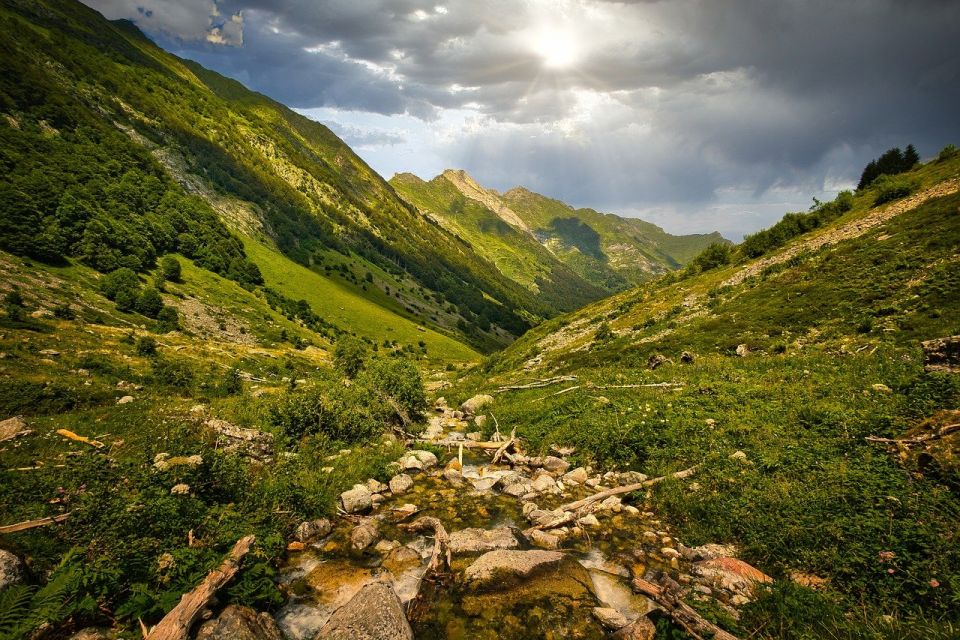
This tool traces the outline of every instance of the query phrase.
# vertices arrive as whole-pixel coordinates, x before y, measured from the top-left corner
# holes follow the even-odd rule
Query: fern
[[[32,614],[31,603],[35,588],[23,585],[13,585],[0,592],[0,639],[5,640],[20,637],[20,631]]]
[[[68,606],[71,589],[74,585],[76,569],[63,561],[53,574],[49,582],[41,588],[24,585],[14,585],[0,592],[0,640],[16,640],[27,636],[29,632],[44,623],[56,623],[71,613]],[[69,560],[69,554],[64,560]]]

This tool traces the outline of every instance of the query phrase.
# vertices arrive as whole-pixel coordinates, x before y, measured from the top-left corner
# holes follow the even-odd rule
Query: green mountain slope
[[[583,288],[572,275],[609,294],[682,266],[711,243],[726,243],[719,233],[682,236],[671,235],[654,225],[641,220],[600,213],[592,209],[575,209],[564,203],[518,187],[503,194],[484,188],[463,171],[448,170],[428,182],[408,174],[395,175],[390,182],[403,197],[463,237],[498,266],[503,273],[530,288],[535,284],[542,298],[553,298],[537,280],[551,273],[553,286],[569,280],[572,288]],[[596,297],[591,290],[585,289],[583,295]],[[566,266],[566,270],[559,269],[558,262]]]
[[[456,400],[481,391],[545,381],[540,387],[500,392],[495,410],[502,429],[514,427],[533,452],[556,445],[576,447],[581,463],[624,466],[657,476],[700,464],[693,480],[669,484],[648,494],[645,503],[689,545],[718,542],[736,544],[743,558],[776,578],[774,589],[728,628],[744,637],[835,637],[952,637],[958,621],[954,604],[960,592],[960,541],[957,537],[960,437],[937,438],[936,425],[955,423],[960,400],[960,379],[954,374],[926,371],[919,342],[960,333],[960,155],[945,153],[942,158],[805,214],[789,214],[784,221],[733,250],[727,260],[696,260],[701,266],[672,274],[538,326],[444,395]],[[907,434],[936,440],[888,446],[870,437],[898,439]]]
[[[4,74],[0,90],[4,160],[3,195],[19,203],[16,220],[0,231],[3,248],[49,261],[67,255],[107,272],[118,265],[119,256],[136,254],[139,268],[150,266],[156,255],[175,250],[199,258],[202,265],[242,281],[248,271],[241,243],[229,239],[223,225],[211,222],[211,208],[232,231],[258,239],[306,267],[318,267],[335,252],[349,258],[358,274],[376,271],[384,276],[369,284],[385,293],[405,287],[404,310],[422,324],[433,324],[487,350],[505,343],[553,311],[448,232],[401,200],[389,185],[326,128],[233,81],[160,50],[128,23],[109,23],[93,11],[76,2],[8,2],[0,12]],[[129,185],[145,185],[136,202],[119,196]],[[14,229],[45,229],[45,234],[32,239]]]

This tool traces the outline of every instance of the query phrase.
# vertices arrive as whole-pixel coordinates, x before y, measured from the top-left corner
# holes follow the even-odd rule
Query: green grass
[[[317,314],[334,324],[379,342],[386,340],[415,345],[422,340],[427,344],[427,357],[441,362],[455,361],[464,362],[478,359],[478,354],[470,348],[454,339],[429,329],[420,330],[419,325],[389,310],[346,286],[295,263],[255,241],[247,240],[245,244],[246,251],[261,269],[267,286],[275,288],[291,298],[306,300]]]

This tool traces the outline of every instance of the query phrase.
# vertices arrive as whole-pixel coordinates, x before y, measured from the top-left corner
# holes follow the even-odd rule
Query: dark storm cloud
[[[511,178],[576,202],[616,208],[707,203],[733,190],[761,198],[772,188],[820,195],[830,184],[854,179],[864,162],[887,147],[912,142],[929,156],[945,143],[960,140],[960,122],[954,115],[960,96],[960,3],[936,0],[769,1],[743,0],[610,1],[598,0],[222,0],[86,0],[112,17],[130,17],[167,46],[291,105],[390,114],[409,114],[432,121],[451,111],[470,110],[485,121],[441,147],[446,157],[500,187]],[[216,38],[220,24],[233,30],[227,38]]]

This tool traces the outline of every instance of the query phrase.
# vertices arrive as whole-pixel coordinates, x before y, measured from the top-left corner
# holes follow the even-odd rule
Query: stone
[[[680,361],[685,364],[692,364],[695,360],[695,355],[691,352],[687,351],[683,351],[680,357]]]
[[[12,553],[8,551],[0,549],[0,592],[9,586],[16,584],[22,581],[23,577],[23,572],[22,563],[18,557]]]
[[[890,394],[893,392],[891,388],[885,384],[879,383],[871,385],[871,389],[875,392],[885,394]]]
[[[592,514],[591,513],[576,520],[579,526],[583,527],[599,527],[600,524],[597,518]]]
[[[369,490],[374,494],[382,493],[388,490],[388,486],[372,478],[367,481],[366,485]]]
[[[662,547],[660,550],[661,555],[668,559],[679,558],[681,554],[677,550],[670,547]]]
[[[409,490],[413,485],[413,480],[408,474],[398,474],[391,478],[389,482],[389,489],[394,494],[402,494]]]
[[[361,552],[373,545],[379,540],[380,536],[379,530],[375,521],[370,518],[352,529],[350,535],[350,542],[351,548],[355,551]]]
[[[924,356],[924,371],[929,372],[960,373],[960,335],[945,337],[921,342]]]
[[[755,597],[755,588],[757,584],[768,584],[773,582],[772,578],[744,561],[731,557],[716,557],[695,563],[692,568],[692,573],[704,579],[715,588],[719,588],[751,599]]]
[[[457,485],[462,484],[463,477],[460,471],[454,468],[448,468],[443,471],[443,478],[452,484]]]
[[[485,477],[473,482],[473,486],[475,491],[482,492],[492,490],[497,483],[499,478],[493,477]]]
[[[515,471],[510,470],[500,476],[496,487],[502,490],[511,485],[523,482],[525,478]]]
[[[554,510],[546,510],[535,508],[524,514],[531,523],[537,526],[544,526],[564,515],[564,511]]]
[[[2,442],[17,437],[27,431],[27,423],[21,416],[16,416],[2,421],[0,421],[0,442]]]
[[[492,529],[470,528],[450,533],[449,547],[452,554],[457,555],[462,554],[481,553],[501,549],[514,549],[519,547],[519,542],[511,530],[505,526]]]
[[[81,630],[70,636],[68,640],[109,640],[114,637],[110,632],[109,629],[90,627]]]
[[[738,450],[729,456],[730,459],[738,461],[744,463],[750,462],[747,455],[743,450]]]
[[[298,542],[307,543],[326,537],[332,532],[333,526],[329,519],[323,518],[302,522],[297,528],[295,532],[295,537]]]
[[[599,621],[601,625],[610,630],[617,630],[630,624],[625,616],[617,610],[613,608],[603,607],[593,607],[592,612],[593,616]]]
[[[129,395],[126,395],[118,399],[116,404],[121,405],[131,403],[134,401],[134,397]]]
[[[611,511],[618,514],[622,509],[622,502],[620,498],[616,496],[611,496],[600,502],[598,509],[602,511]]]
[[[487,418],[485,415],[478,415],[474,417],[474,422],[477,427],[482,427],[486,424]]]
[[[171,495],[190,495],[190,486],[184,483],[180,483],[173,486],[170,491]]]
[[[570,465],[568,462],[555,456],[546,456],[543,460],[543,468],[552,473],[564,473],[569,469]]]
[[[749,348],[747,344],[739,344],[736,348],[735,352],[738,357],[743,357],[747,356],[750,352]]]
[[[481,590],[491,587],[503,588],[509,584],[518,582],[531,577],[538,573],[558,568],[566,557],[561,552],[540,550],[496,550],[483,554],[464,571],[463,578],[465,583],[470,589]]]
[[[415,549],[410,546],[404,545],[399,545],[390,551],[384,559],[382,566],[396,576],[409,569],[419,566],[421,563],[421,554]]]
[[[531,493],[532,487],[530,483],[523,482],[519,482],[506,487],[501,491],[505,494],[514,497],[521,497]]]
[[[635,484],[644,482],[648,479],[648,475],[635,471],[625,471],[617,474],[617,479],[618,483],[624,485]]]
[[[613,640],[654,640],[657,631],[656,626],[647,616],[641,616],[612,635]]]
[[[292,552],[301,552],[306,549],[306,545],[302,542],[296,541],[292,541],[286,546],[287,551]]]
[[[584,467],[577,467],[563,475],[563,480],[568,483],[583,484],[588,480],[588,473]]]
[[[532,483],[531,487],[534,492],[541,492],[550,491],[556,489],[556,481],[549,475],[545,474],[537,477]]]
[[[558,536],[544,531],[535,529],[529,533],[529,540],[531,544],[542,549],[555,550],[559,547],[560,539]]]
[[[273,617],[266,613],[259,613],[248,607],[235,605],[228,605],[216,619],[210,620],[202,624],[196,635],[196,640],[283,640],[283,636]]]
[[[343,509],[348,513],[358,513],[369,509],[372,505],[371,499],[372,495],[370,491],[365,485],[357,484],[352,489],[342,493],[340,499]]]
[[[472,397],[461,404],[460,409],[465,415],[475,415],[484,408],[494,403],[494,398],[490,395],[484,394],[480,394]]]
[[[437,466],[438,462],[436,455],[429,451],[421,450],[414,450],[409,453],[418,460],[422,465],[422,469],[428,469]]]
[[[424,470],[424,466],[422,462],[421,463],[419,459],[412,455],[410,455],[402,459],[401,463],[401,468],[406,471]]]
[[[648,360],[648,367],[652,370],[654,370],[668,362],[668,359],[664,356],[660,354],[655,354],[650,356]]]
[[[479,442],[483,440],[483,433],[479,431],[469,432],[465,434],[466,439],[473,442]]]
[[[349,602],[334,613],[318,634],[317,640],[413,640],[414,636],[398,597],[390,586],[382,582],[374,582],[363,587]]]

